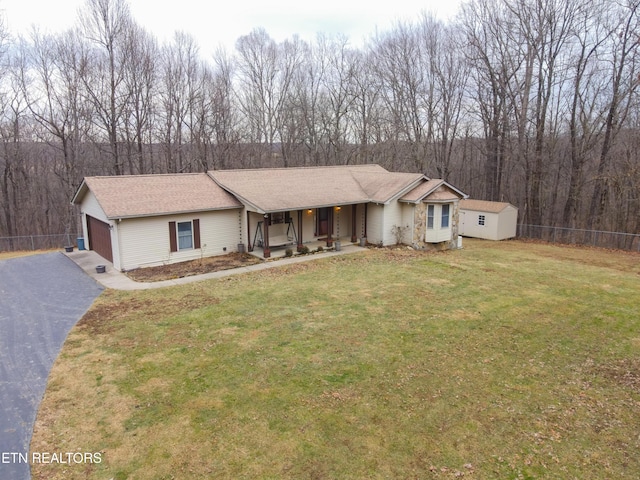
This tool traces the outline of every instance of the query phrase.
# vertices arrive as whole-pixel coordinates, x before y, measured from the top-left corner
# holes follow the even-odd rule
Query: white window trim
[[[426,215],[426,229],[429,230],[434,230],[435,228],[435,217],[436,219],[435,205],[431,204],[427,204]],[[432,210],[432,214],[430,217],[429,212],[430,208]],[[429,225],[429,220],[431,220],[431,225]]]
[[[188,221],[176,222],[176,241],[177,251],[195,250],[193,221],[188,219]],[[180,236],[180,232],[179,225],[188,223],[190,226],[190,231],[191,247],[181,248],[180,241],[181,237]]]
[[[440,208],[440,228],[443,229],[450,229],[451,223],[451,213],[452,209],[450,204],[442,204]],[[447,216],[446,214],[447,222],[447,226],[443,228],[442,222],[443,224],[443,219],[445,218],[444,213],[444,209],[445,205],[447,208]]]
[[[427,205],[425,215],[426,226],[426,230],[450,230],[452,227],[452,221],[453,205],[450,203],[431,203]],[[447,216],[448,220],[448,225],[445,227],[442,226],[443,213],[443,206],[448,205],[449,211]],[[433,207],[432,226],[429,226],[429,207]]]

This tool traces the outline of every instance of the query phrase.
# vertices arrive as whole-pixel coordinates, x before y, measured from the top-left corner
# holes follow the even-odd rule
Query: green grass
[[[464,250],[429,254],[398,250],[378,250],[164,290],[131,293],[107,291],[71,334],[51,376],[32,442],[34,451],[103,451],[103,463],[91,466],[34,466],[32,478],[213,478],[380,479],[384,478],[573,479],[636,478],[640,476],[640,314],[640,255],[516,242],[466,241]]]

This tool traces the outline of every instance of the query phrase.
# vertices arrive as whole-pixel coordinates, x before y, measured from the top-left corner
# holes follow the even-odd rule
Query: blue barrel
[[[85,250],[85,246],[84,239],[83,237],[78,237],[77,240],[77,244],[78,250]]]

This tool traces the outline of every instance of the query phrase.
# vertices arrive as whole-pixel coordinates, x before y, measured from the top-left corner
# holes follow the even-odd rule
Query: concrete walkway
[[[74,251],[65,254],[90,276],[103,286],[107,288],[119,290],[141,290],[181,285],[199,281],[220,278],[228,276],[273,268],[325,258],[359,252],[367,249],[354,245],[347,245],[342,247],[341,251],[329,251],[313,255],[303,255],[286,258],[280,258],[253,265],[175,279],[155,282],[138,282],[134,281],[121,272],[114,269],[112,264],[93,251]],[[99,265],[105,265],[107,270],[103,273],[97,273],[95,267]]]

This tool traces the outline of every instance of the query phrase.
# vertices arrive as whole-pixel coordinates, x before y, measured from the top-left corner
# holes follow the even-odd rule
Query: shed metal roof
[[[508,207],[517,208],[511,204],[506,202],[500,202],[490,201],[471,199],[466,199],[460,201],[460,209],[470,210],[491,213],[499,213]]]

